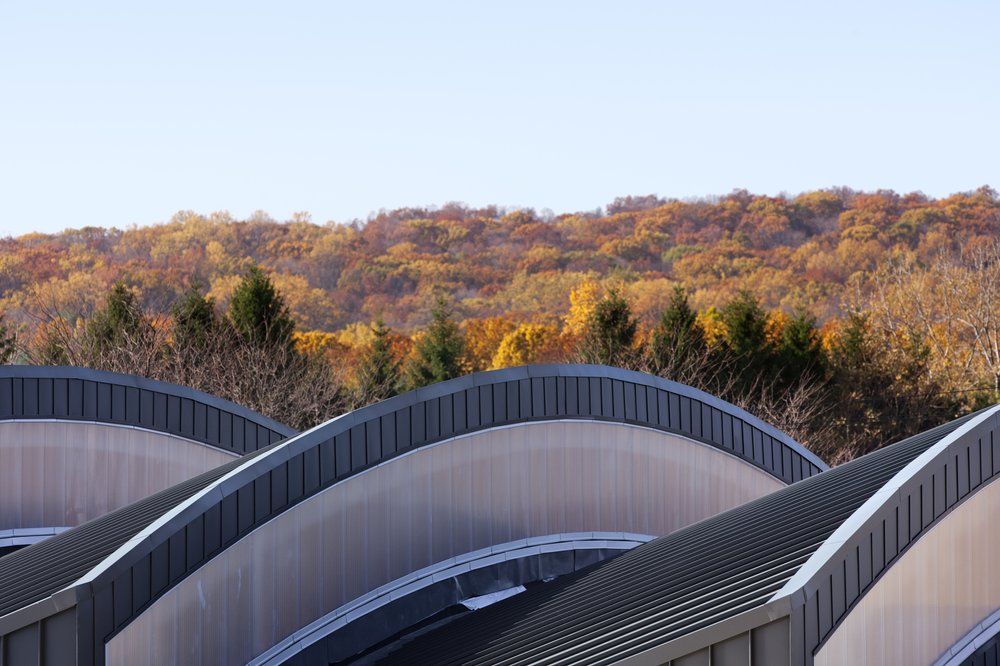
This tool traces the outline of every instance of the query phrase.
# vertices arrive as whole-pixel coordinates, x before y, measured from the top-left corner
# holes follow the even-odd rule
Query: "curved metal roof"
[[[600,366],[558,365],[524,367],[471,375],[414,391],[345,415],[313,429],[3,559],[0,568],[0,634],[18,626],[17,610],[38,603],[36,615],[76,602],[95,605],[93,632],[94,651],[103,654],[103,642],[182,578],[243,535],[302,500],[339,481],[410,450],[462,434],[508,424],[569,418],[629,423],[680,434],[740,458],[789,483],[818,474],[826,465],[801,445],[742,410],[689,387],[639,373]],[[169,560],[169,577],[151,576],[150,572]],[[115,608],[111,617],[100,609]]]
[[[42,366],[0,365],[0,420],[60,420],[83,421],[136,427],[169,434],[241,454],[252,452],[295,434],[296,430],[239,405],[193,389],[146,378],[71,366]]]
[[[829,577],[823,565],[815,567],[810,561],[815,555],[826,561],[825,548],[840,527],[857,532],[859,543],[869,532],[856,530],[859,511],[870,501],[878,503],[884,496],[883,489],[925,462],[927,457],[971,427],[994,424],[996,410],[971,415],[873,453],[742,506],[650,542],[591,569],[540,586],[491,607],[470,613],[375,660],[381,664],[603,664],[615,662],[764,606],[781,595],[784,587],[806,565],[817,573],[812,593],[795,583],[798,607],[816,603],[816,592]],[[813,651],[823,634],[813,627],[796,640],[800,651]],[[878,574],[854,562],[861,580],[854,580],[856,594]],[[843,550],[872,558],[848,539]],[[819,606],[804,616],[821,617]],[[793,619],[792,631],[806,630]],[[889,555],[880,553],[883,565],[888,566]],[[827,618],[826,634],[834,626]],[[962,437],[963,446],[973,440]]]

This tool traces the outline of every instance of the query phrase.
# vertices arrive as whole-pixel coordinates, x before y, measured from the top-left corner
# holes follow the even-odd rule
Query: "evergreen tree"
[[[688,376],[695,367],[703,362],[706,350],[706,345],[703,332],[696,322],[697,315],[690,305],[685,291],[679,286],[674,289],[667,307],[662,313],[659,321],[652,333],[650,344],[650,364],[653,371],[662,376],[690,383]]]
[[[385,325],[383,320],[380,318],[373,323],[371,328],[374,338],[360,359],[357,368],[356,402],[359,406],[385,399],[397,394],[401,377],[400,362],[392,352],[390,340],[390,329]]]
[[[638,324],[632,313],[631,306],[616,288],[611,288],[603,299],[597,303],[587,322],[578,355],[583,362],[624,367],[631,367],[635,360],[634,344]]]
[[[200,285],[194,284],[171,308],[173,338],[175,351],[182,352],[189,349],[196,350],[205,348],[210,342],[217,331],[218,323],[214,300],[207,297],[203,294]]]
[[[432,320],[423,336],[415,344],[414,353],[406,369],[406,384],[411,388],[417,388],[456,377],[462,374],[462,358],[464,351],[464,340],[458,327],[452,318],[452,311],[445,297],[438,297],[432,307]]]
[[[780,372],[782,381],[788,384],[804,379],[821,380],[825,372],[826,360],[821,345],[815,318],[802,311],[798,311],[793,316],[787,326],[782,330],[778,353],[781,368]]]
[[[156,352],[150,347],[155,344],[155,332],[138,304],[135,294],[121,282],[116,282],[106,298],[105,308],[94,313],[85,325],[83,337],[83,353],[85,362],[95,367],[123,372],[142,374],[148,372],[148,357]]]
[[[0,364],[5,364],[10,362],[14,355],[16,349],[14,336],[9,331],[3,320],[3,316],[0,314]]]
[[[742,357],[751,357],[767,350],[766,326],[767,316],[757,299],[747,290],[740,290],[737,295],[722,308],[720,314],[726,329],[726,339],[727,345],[734,355]]]
[[[52,366],[73,365],[67,342],[68,337],[66,334],[69,328],[64,320],[59,319],[41,323],[34,338],[31,342],[28,352],[28,356],[31,364]]]
[[[767,339],[767,315],[757,299],[748,290],[742,290],[721,309],[720,316],[725,328],[725,342],[726,350],[734,367],[735,394],[741,394],[753,388],[755,384],[767,379],[772,369],[773,350]]]
[[[236,331],[245,339],[260,346],[276,348],[281,347],[290,348],[292,344],[292,334],[295,326],[284,300],[271,281],[257,266],[252,266],[235,289],[230,300],[228,316]]]
[[[39,365],[58,366],[69,365],[71,364],[68,353],[58,337],[50,333],[45,336],[40,347],[37,348],[33,361]]]
[[[172,373],[171,381],[207,391],[212,381],[207,375],[212,373],[211,364],[219,358],[217,352],[225,350],[231,353],[231,349],[226,350],[226,342],[230,341],[232,331],[224,331],[216,314],[214,301],[204,296],[199,285],[193,285],[171,308],[172,329],[172,344],[169,349]]]

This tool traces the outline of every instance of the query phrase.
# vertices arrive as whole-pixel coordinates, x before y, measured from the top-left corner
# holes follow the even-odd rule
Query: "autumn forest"
[[[167,223],[123,229],[90,227],[0,240],[0,360],[10,363],[73,364],[150,376],[208,391],[303,428],[355,407],[462,373],[539,362],[606,363],[650,372],[718,394],[782,428],[833,463],[848,459],[1000,399],[1000,195],[988,186],[944,198],[839,188],[771,198],[742,191],[699,200],[664,200],[652,195],[621,197],[598,211],[567,214],[453,204],[379,212],[363,222],[318,224],[305,213],[279,222],[261,212],[241,221],[225,213],[179,212]]]

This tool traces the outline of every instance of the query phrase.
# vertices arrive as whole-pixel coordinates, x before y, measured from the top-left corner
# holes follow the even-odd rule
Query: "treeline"
[[[902,336],[877,322],[893,315],[889,309],[854,312],[823,327],[806,311],[766,310],[751,292],[743,289],[721,307],[696,312],[685,289],[673,287],[653,327],[643,326],[619,283],[586,281],[569,294],[570,307],[559,325],[525,322],[502,316],[458,322],[448,296],[436,295],[429,308],[430,322],[410,336],[393,330],[379,319],[354,334],[355,344],[345,344],[338,335],[299,331],[282,294],[259,268],[251,265],[237,284],[224,310],[196,284],[174,301],[167,314],[144,311],[134,288],[116,282],[91,316],[73,320],[57,317],[40,324],[33,335],[16,337],[6,328],[0,330],[0,360],[52,364],[72,364],[153,377],[211,392],[303,429],[349,410],[399,393],[471,372],[540,362],[578,362],[606,364],[649,372],[697,387],[739,405],[783,429],[830,461],[841,461],[928,428],[998,398],[996,386],[984,381],[968,391],[951,389],[931,347],[912,327]],[[893,265],[888,273],[905,290],[915,274]],[[991,268],[993,285],[1000,286],[1000,249]]]

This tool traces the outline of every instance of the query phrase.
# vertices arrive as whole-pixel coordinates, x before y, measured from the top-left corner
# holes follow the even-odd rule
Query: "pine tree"
[[[653,331],[650,343],[650,364],[654,372],[663,376],[687,383],[692,382],[688,375],[704,360],[707,347],[702,329],[696,324],[697,314],[690,306],[685,290],[678,286],[674,289],[667,307],[661,314],[660,320]]]
[[[781,368],[781,378],[784,383],[789,384],[805,379],[821,381],[825,372],[826,360],[821,345],[815,318],[802,311],[797,311],[781,333],[781,340],[777,351]]]
[[[749,291],[741,290],[736,297],[726,304],[722,309],[720,314],[726,329],[726,337],[727,345],[736,356],[749,357],[765,351],[767,347],[766,329],[767,315],[757,300]]]
[[[39,365],[54,366],[61,366],[70,365],[71,363],[66,349],[57,336],[49,332],[44,337],[40,345],[35,351],[33,358],[33,362]]]
[[[391,348],[390,337],[391,331],[380,317],[371,327],[374,338],[360,359],[356,371],[357,382],[355,399],[358,405],[364,405],[391,397],[397,394],[401,377],[400,362],[395,356]]]
[[[271,281],[257,266],[252,266],[235,289],[230,299],[228,316],[236,331],[245,339],[260,346],[276,348],[281,347],[290,348],[292,344],[292,335],[295,326],[284,300]]]
[[[226,343],[230,341],[232,331],[224,331],[216,314],[214,300],[204,296],[199,285],[193,285],[171,308],[172,329],[172,343],[169,347],[172,376],[171,381],[207,391],[211,384],[211,379],[208,375],[213,373],[211,366],[218,356],[217,352],[225,348]]]
[[[916,336],[910,336],[910,343],[905,347],[871,329],[869,318],[864,314],[852,313],[832,346],[830,361],[834,390],[834,419],[842,430],[839,451],[821,453],[831,458],[849,458],[917,433],[955,417],[958,413],[954,398],[944,391],[927,373],[927,349]]]
[[[630,305],[617,288],[610,288],[604,298],[596,304],[588,320],[578,353],[581,362],[627,367],[631,367],[635,360],[634,344],[638,324],[632,313]]]
[[[748,290],[742,290],[721,309],[720,315],[726,331],[725,340],[726,350],[735,370],[734,379],[736,395],[752,389],[755,385],[768,379],[768,375],[772,372],[773,350],[767,338],[767,315],[756,298]]]
[[[150,376],[162,350],[158,348],[156,331],[142,310],[134,293],[121,282],[117,282],[113,286],[106,299],[104,308],[94,313],[86,323],[84,330],[82,344],[83,361],[92,367],[126,373]]]
[[[15,340],[14,336],[9,331],[3,320],[3,316],[0,314],[0,364],[5,364],[10,362],[16,352]]]
[[[462,374],[462,358],[464,351],[464,340],[458,327],[452,318],[452,311],[445,297],[438,297],[432,307],[432,320],[425,333],[415,344],[414,353],[406,369],[406,384],[411,388],[417,388],[456,377]]]
[[[207,297],[202,293],[201,285],[195,284],[171,307],[172,329],[175,351],[182,352],[192,350],[204,349],[210,342],[218,327],[218,320],[215,309],[215,300]]]

